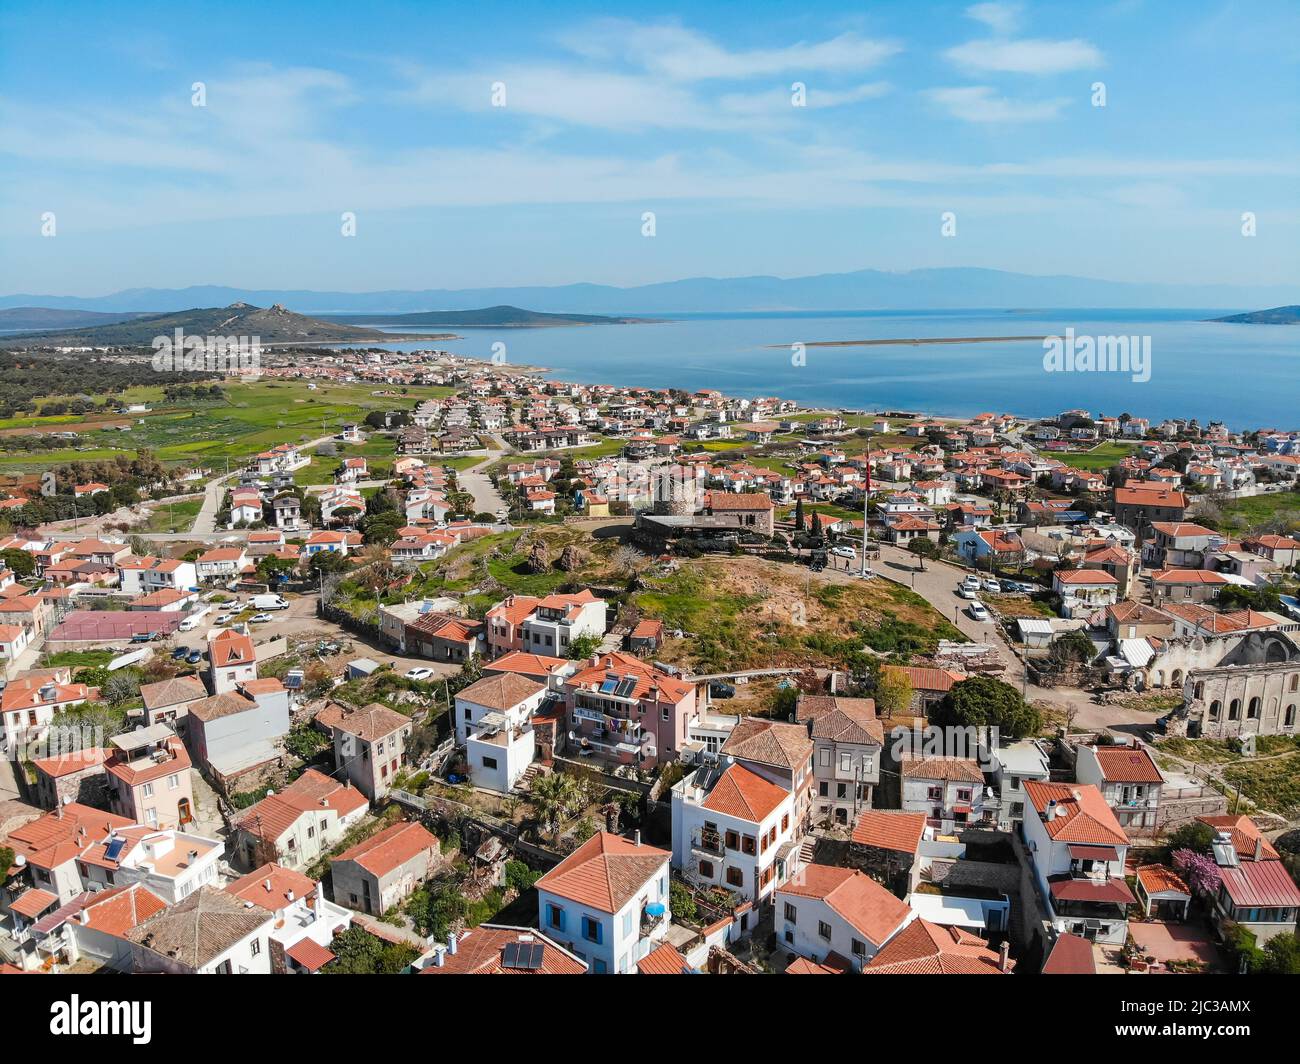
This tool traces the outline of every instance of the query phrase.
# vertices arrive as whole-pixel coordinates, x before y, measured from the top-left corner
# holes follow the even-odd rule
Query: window
[[[699,873],[703,878],[712,879],[714,875],[714,870],[713,863],[705,860],[700,860],[698,866]]]
[[[964,803],[968,803],[971,801],[972,791],[967,788],[957,789],[957,801]]]
[[[1287,706],[1284,715],[1284,726],[1289,727],[1294,726],[1296,719],[1296,706],[1294,703]]]
[[[315,833],[315,828],[310,825],[307,828],[307,838],[313,838]]]
[[[851,947],[852,953],[856,956],[865,958],[866,954],[866,944],[860,940],[853,938],[851,941]]]
[[[738,849],[740,845],[739,838],[739,833],[733,830],[728,830],[725,835],[725,846],[729,849]]]
[[[757,845],[755,836],[745,835],[742,840],[741,851],[747,855],[757,855]]]
[[[154,792],[153,783],[145,783],[142,788],[142,798],[149,798],[153,796]]]
[[[251,956],[256,957],[261,953],[261,945],[260,940],[255,938],[250,944],[250,950]]]
[[[600,922],[587,916],[583,916],[582,921],[582,937],[588,941],[593,942],[598,944],[602,942],[603,936],[603,930]]]
[[[820,937],[828,941],[832,938],[832,930],[830,925],[824,921],[819,921],[818,926],[818,932]]]
[[[495,770],[498,766],[497,758],[484,755],[482,758],[483,767]]]
[[[565,924],[565,912],[563,908],[550,903],[546,905],[547,921],[548,926],[558,930],[564,930]],[[353,899],[355,903],[355,895]]]
[[[842,800],[847,798],[848,796],[846,783],[838,783],[836,797]]]
[[[726,870],[726,881],[728,885],[733,886],[740,887],[744,885],[743,873],[739,868],[732,866],[728,866]]]
[[[607,971],[607,966],[603,960],[599,958],[593,958],[593,972],[596,974],[605,974]]]
[[[829,797],[829,783],[826,781],[819,781],[819,797]]]
[[[1211,720],[1215,720],[1219,719],[1221,712],[1221,702],[1216,700],[1211,703],[1209,710],[1209,716]]]
[[[942,788],[937,786],[930,786],[927,790],[927,799],[931,801],[938,801],[942,799]]]
[[[1233,699],[1229,705],[1228,720],[1235,721],[1240,718],[1241,704],[1239,699]]]
[[[851,770],[851,754],[848,752],[840,752],[839,767],[841,772],[847,772]]]
[[[629,911],[623,915],[622,930],[622,935],[626,938],[632,934],[635,915],[635,911]]]
[[[789,813],[783,815],[781,823],[781,832],[788,830],[789,824]]]
[[[179,774],[173,774],[168,777],[168,786],[170,790],[176,790],[179,786]]]
[[[820,762],[823,767],[829,767],[831,752],[828,746],[820,749]]]
[[[797,924],[797,907],[791,903],[787,902],[784,905],[784,918],[788,923]]]

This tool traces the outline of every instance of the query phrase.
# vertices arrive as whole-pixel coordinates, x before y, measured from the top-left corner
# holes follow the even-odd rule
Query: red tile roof
[[[926,824],[925,813],[881,810],[862,810],[852,832],[852,841],[857,844],[913,854],[917,852]]]
[[[331,862],[351,861],[377,876],[383,876],[416,857],[439,847],[439,839],[418,823],[397,823],[332,858]]]
[[[864,974],[972,975],[977,974],[1007,974],[1014,965],[1009,960],[1005,970],[999,965],[999,954],[989,948],[983,940],[959,928],[939,926],[917,917],[880,950],[864,968]]]
[[[1058,938],[1050,953],[1042,970],[1042,974],[1096,975],[1096,966],[1092,943],[1082,937],[1063,932]]]
[[[1050,802],[1055,802],[1055,814],[1052,819],[1044,821],[1044,827],[1051,838],[1061,842],[1109,845],[1127,845],[1129,840],[1097,787],[1087,784],[1066,784],[1037,781],[1025,781],[1023,785],[1027,797],[1038,814],[1046,813]]]
[[[274,863],[268,863],[225,886],[226,891],[246,901],[251,902],[271,911],[277,911],[289,904],[289,894],[296,898],[304,898],[316,890],[317,883],[309,877],[301,873]]]
[[[532,929],[485,924],[459,935],[455,953],[443,953],[443,964],[422,968],[422,975],[459,974],[581,975],[587,971],[586,964],[539,932]],[[511,944],[542,945],[540,964],[534,968],[508,968],[504,966],[504,952]]]
[[[690,968],[686,960],[678,950],[668,943],[664,943],[637,962],[638,974],[661,975],[682,975]]]
[[[777,894],[819,899],[874,945],[882,944],[901,927],[911,914],[909,907],[859,870],[810,863],[777,890]]]
[[[310,971],[315,972],[337,957],[332,951],[309,938],[304,938],[285,950],[287,956]]]
[[[538,880],[537,888],[605,913],[617,913],[663,868],[671,856],[669,852],[602,831],[594,836]]]
[[[1104,779],[1110,782],[1137,783],[1162,783],[1164,778],[1146,748],[1137,748],[1129,746],[1100,746],[1094,748]]]
[[[789,792],[742,765],[737,763],[730,766],[714,784],[709,793],[700,804],[704,808],[756,824],[760,824],[789,796]]]

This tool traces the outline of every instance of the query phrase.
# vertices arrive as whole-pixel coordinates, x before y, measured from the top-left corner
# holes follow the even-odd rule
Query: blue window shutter
[[[561,931],[565,930],[567,912],[562,908],[557,907],[558,917],[558,926]]]
[[[595,933],[595,942],[600,945],[603,941],[603,923],[593,921]]]

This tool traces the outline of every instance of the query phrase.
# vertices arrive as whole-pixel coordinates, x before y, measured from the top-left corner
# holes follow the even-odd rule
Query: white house
[[[457,694],[455,701],[455,729],[458,743],[465,745],[473,785],[504,793],[511,790],[534,759],[535,741],[529,718],[547,696],[548,686],[516,673],[498,673],[486,676]]]
[[[725,887],[756,903],[772,894],[777,885],[786,881],[796,866],[800,821],[795,809],[795,792],[773,783],[745,765],[734,763],[727,765],[704,765],[672,787],[673,864],[689,879],[702,885]]]
[[[574,594],[552,594],[540,600],[532,614],[522,624],[523,649],[535,653],[558,657],[566,657],[570,644],[584,636],[603,637],[606,632],[607,616],[607,603],[588,590]]]
[[[177,904],[155,914],[126,933],[133,946],[134,970],[145,973],[182,974],[269,974],[271,970],[269,937],[275,920],[273,913],[258,906],[248,906],[239,898],[211,885],[199,889]]]
[[[1129,840],[1099,790],[1092,785],[1026,781],[1024,789],[1028,802],[1023,823],[1023,833],[1041,896],[1047,907],[1048,917],[1057,931],[1108,944],[1123,945],[1127,936],[1127,905],[1136,901],[1125,880],[1125,863]]]
[[[950,831],[965,824],[977,822],[983,818],[984,776],[977,763],[972,760],[953,757],[936,756],[917,758],[904,758],[901,762],[902,790],[902,808],[906,811],[926,813],[928,825],[937,829]]]
[[[838,954],[858,973],[889,940],[907,925],[915,915],[908,905],[859,870],[812,863],[805,866],[776,891],[775,910],[776,930],[782,947],[819,964],[831,954]]]
[[[669,852],[643,844],[601,831],[537,881],[540,929],[584,961],[595,974],[635,972],[636,963],[664,941],[670,926],[669,893]]]

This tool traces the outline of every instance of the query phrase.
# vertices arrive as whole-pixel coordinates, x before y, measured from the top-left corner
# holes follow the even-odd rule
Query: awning
[[[652,917],[659,917],[665,915],[667,910],[663,903],[657,902],[653,902],[646,905],[645,910],[648,915]]]
[[[968,805],[958,805],[953,807],[953,812],[956,814],[960,814],[969,815],[971,812],[971,807]]]
[[[1125,881],[1116,879],[1103,880],[1077,879],[1066,878],[1051,882],[1050,887],[1053,900],[1121,904],[1134,904],[1136,900]]]
[[[291,946],[285,951],[287,956],[310,971],[314,973],[326,964],[335,959],[336,955],[310,938],[306,938]]]
[[[1118,852],[1115,847],[1088,845],[1072,845],[1068,846],[1069,855],[1073,858],[1112,861],[1118,861]]]
[[[26,891],[10,905],[11,911],[27,918],[33,920],[59,899],[56,894],[37,888],[31,888]]]

